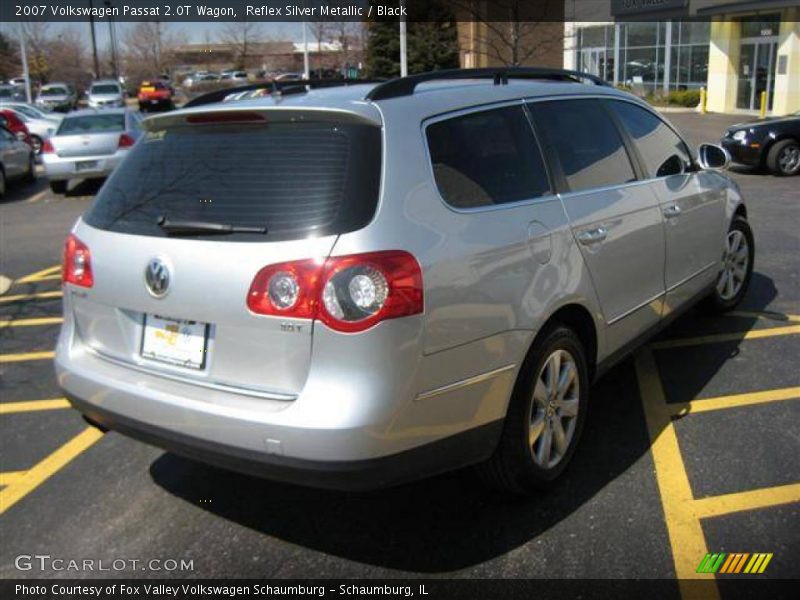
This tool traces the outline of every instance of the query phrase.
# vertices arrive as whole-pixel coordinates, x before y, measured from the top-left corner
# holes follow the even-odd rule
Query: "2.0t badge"
[[[169,268],[165,262],[158,258],[150,260],[145,270],[145,280],[147,288],[151,295],[158,298],[165,296],[169,290],[170,281],[171,277]]]

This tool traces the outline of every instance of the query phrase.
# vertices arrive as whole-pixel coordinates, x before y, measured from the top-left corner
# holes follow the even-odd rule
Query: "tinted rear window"
[[[152,236],[166,235],[156,223],[162,215],[171,220],[189,220],[268,228],[269,234],[239,234],[207,237],[214,240],[265,241],[344,233],[364,227],[374,215],[379,191],[381,152],[380,128],[366,125],[319,123],[274,123],[266,125],[198,125],[148,132],[103,187],[84,219],[90,225],[111,231]]]
[[[66,95],[68,92],[66,88],[58,87],[54,87],[52,88],[44,88],[40,91],[42,96],[51,96]]]
[[[112,84],[102,84],[98,85],[92,86],[90,94],[116,94],[121,93],[119,89],[116,85]]]
[[[68,117],[63,120],[57,132],[57,135],[71,135],[120,131],[124,130],[124,115],[120,114],[98,114],[76,117]]]

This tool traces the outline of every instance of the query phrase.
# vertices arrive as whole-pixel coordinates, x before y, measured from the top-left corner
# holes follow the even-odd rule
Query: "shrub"
[[[700,90],[682,90],[680,91],[670,91],[667,97],[667,103],[670,105],[674,105],[686,107],[696,107],[700,102]]]

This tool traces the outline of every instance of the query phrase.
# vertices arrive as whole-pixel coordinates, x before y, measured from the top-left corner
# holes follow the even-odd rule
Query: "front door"
[[[767,109],[771,110],[773,102],[774,91],[777,47],[777,40],[770,38],[766,38],[756,41],[746,41],[742,42],[738,76],[737,108],[753,110],[759,110],[761,105],[761,96],[764,91],[767,95]]]

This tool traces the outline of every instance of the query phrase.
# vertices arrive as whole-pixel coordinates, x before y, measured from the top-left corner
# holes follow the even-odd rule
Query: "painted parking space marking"
[[[754,405],[785,400],[800,399],[800,386],[763,391],[707,398],[686,402],[669,404],[672,417],[680,417],[690,414]]]
[[[0,320],[0,329],[11,327],[22,327],[39,326],[55,324],[59,324],[63,322],[63,317],[46,317],[44,318],[14,319],[8,320]]]
[[[770,312],[731,311],[724,314],[723,317],[736,318],[742,318],[764,320],[772,322],[800,322],[800,315],[795,315]]]
[[[11,472],[12,478],[11,483],[0,490],[0,516],[18,502],[37,488],[48,479],[96,442],[103,437],[103,432],[93,427],[89,427],[62,446],[22,475],[17,477],[18,472]],[[0,474],[1,479],[4,474]]]
[[[779,486],[746,491],[698,499],[694,500],[694,508],[699,518],[706,518],[720,516],[732,513],[753,510],[786,504],[800,502],[800,483]]]
[[[0,472],[0,486],[8,486],[18,482],[25,474],[27,472],[23,470],[24,471],[18,471]]]
[[[0,403],[0,415],[32,412],[70,408],[70,403],[64,398],[56,398],[53,399],[29,401],[11,402]]]
[[[4,304],[23,301],[36,300],[41,300],[57,298],[62,298],[62,291],[58,290],[59,291],[53,291],[7,296],[0,297],[0,303]]]
[[[41,200],[47,196],[47,190],[43,190],[38,193],[34,195],[26,200],[27,203],[33,203],[37,202]]]
[[[766,338],[777,336],[797,334],[800,333],[800,325],[793,325],[791,326],[778,327],[763,329],[751,329],[745,332],[741,332],[714,334],[687,338],[680,338],[652,343],[650,347],[656,350],[685,347],[689,346]]]
[[[53,351],[42,351],[38,352],[21,353],[7,354],[0,354],[0,364],[19,362],[24,362],[38,360],[44,360],[51,359],[55,356]]]
[[[60,271],[61,267],[60,265],[54,265],[27,275],[15,280],[14,284],[28,283],[42,280],[45,278],[52,278]]]

